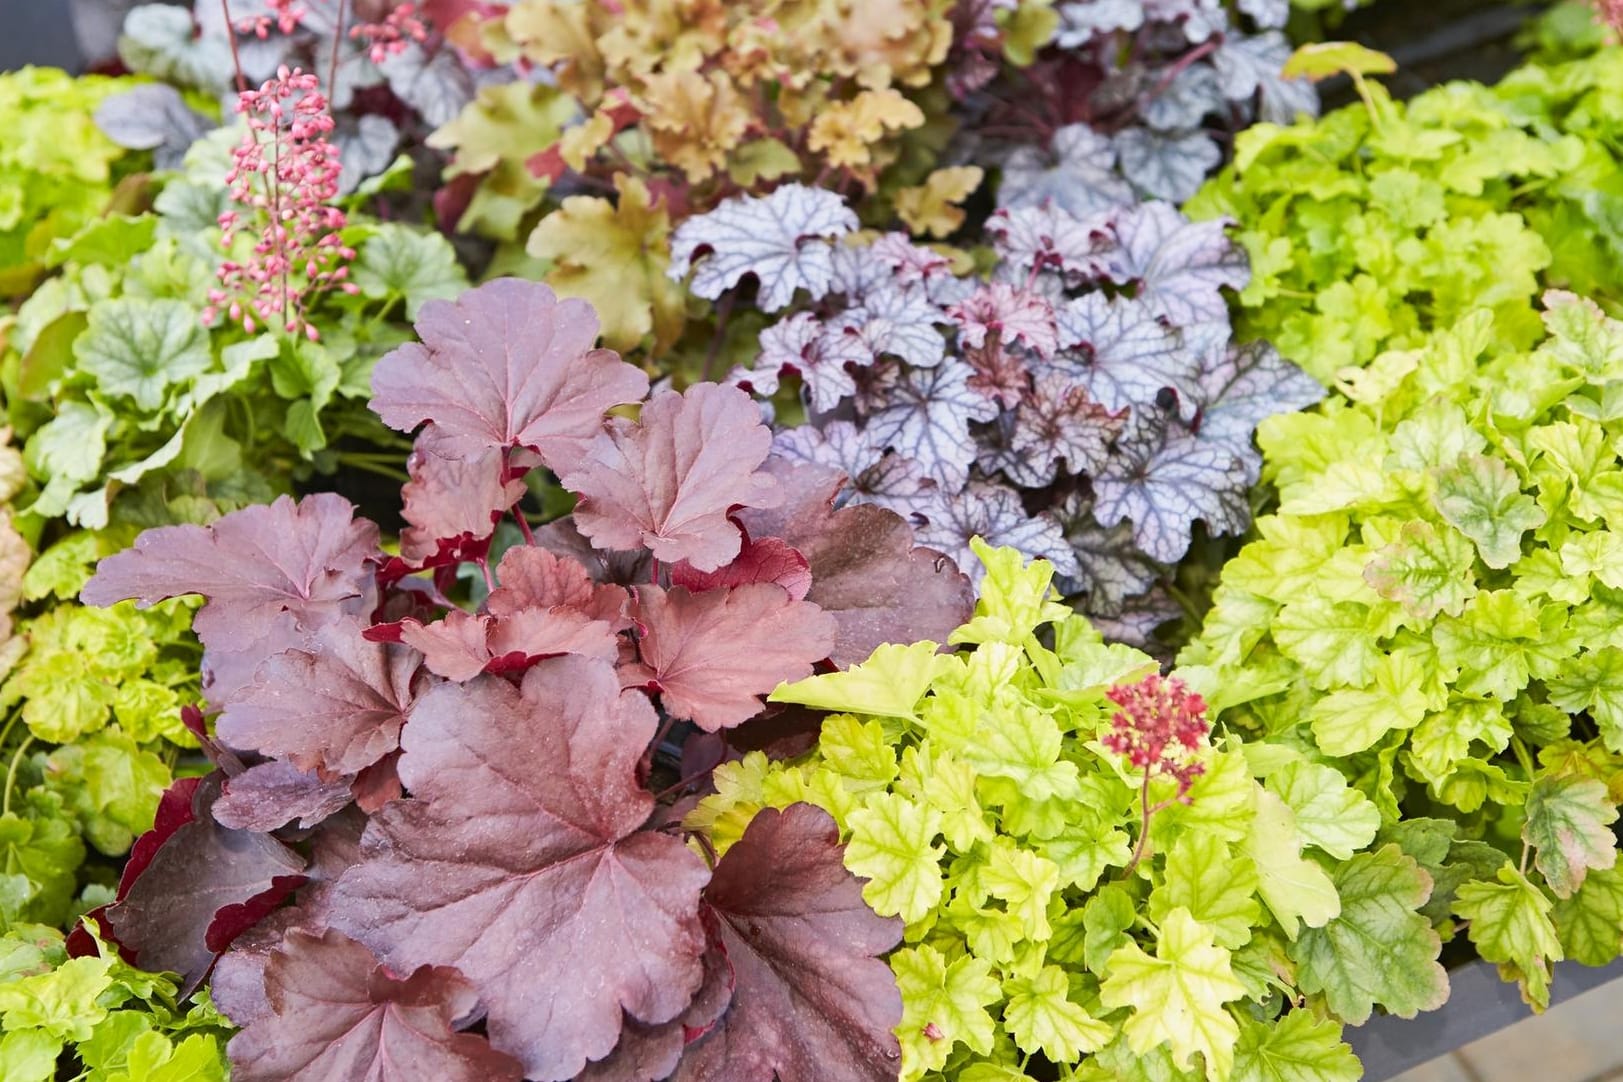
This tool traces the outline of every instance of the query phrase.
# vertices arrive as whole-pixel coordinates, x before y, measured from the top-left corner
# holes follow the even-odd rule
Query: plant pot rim
[[[1493,964],[1478,960],[1449,972],[1451,994],[1443,1008],[1408,1019],[1378,1014],[1362,1026],[1347,1028],[1345,1038],[1364,1063],[1366,1082],[1382,1082],[1531,1016],[1533,1011],[1522,1001],[1516,985],[1502,980]],[[1623,957],[1604,967],[1592,968],[1568,961],[1554,967],[1551,989],[1551,1006],[1607,984],[1623,981]]]

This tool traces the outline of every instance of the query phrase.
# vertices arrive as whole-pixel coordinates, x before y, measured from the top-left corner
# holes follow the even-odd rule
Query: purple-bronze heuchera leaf
[[[373,371],[371,407],[387,425],[406,432],[433,421],[432,440],[421,448],[447,458],[472,459],[489,450],[524,446],[540,454],[545,464],[556,471],[571,468],[601,427],[607,409],[642,399],[648,390],[647,376],[609,350],[594,348],[600,326],[593,307],[580,299],[558,299],[546,284],[499,278],[466,292],[454,302],[433,300],[424,304],[416,324],[422,342],[405,344],[381,359]]]
[[[572,610],[521,608],[508,615],[476,614],[452,608],[441,620],[425,624],[411,617],[367,630],[367,636],[377,642],[400,642],[421,652],[426,669],[438,676],[461,683],[483,672],[506,672],[521,669],[542,658],[570,654],[612,661],[619,650],[614,630],[609,623]]]
[[[521,689],[496,676],[437,686],[419,701],[404,732],[400,774],[412,796],[381,808],[365,830],[362,861],[344,874],[333,890],[332,925],[366,944],[397,973],[423,965],[456,966],[480,995],[492,1046],[521,1060],[527,1078],[548,1082],[572,1079],[589,1060],[606,1057],[618,1040],[624,1014],[655,1025],[680,1015],[701,983],[705,937],[699,917],[700,892],[710,876],[703,862],[673,836],[639,831],[655,801],[637,782],[637,765],[657,727],[655,712],[640,692],[621,693],[616,673],[606,663],[571,657],[545,660],[526,673]]]
[[[878,917],[863,900],[861,882],[844,869],[838,830],[831,816],[810,804],[795,804],[784,810],[762,809],[716,867],[704,901],[735,977],[732,1001],[712,1030],[689,1047],[673,1078],[678,1082],[872,1082],[895,1080],[900,1066],[900,1047],[892,1030],[901,1022],[901,997],[889,967],[877,957],[901,942],[902,921]]]
[[[541,547],[524,545],[511,548],[503,555],[496,572],[498,585],[486,600],[486,609],[492,615],[505,618],[533,610],[569,612],[607,623],[617,632],[630,624],[626,611],[630,596],[622,586],[594,582],[585,566],[576,560]]]
[[[223,793],[212,807],[213,818],[221,825],[236,830],[271,832],[295,820],[301,829],[313,827],[351,804],[351,780],[347,776],[325,781],[312,772],[301,771],[287,761],[271,760],[251,767],[242,773],[225,781]]]
[[[418,438],[419,446],[408,460],[409,481],[402,487],[402,517],[408,525],[400,533],[401,558],[418,567],[450,564],[485,556],[497,522],[526,492],[522,478],[508,478],[506,451],[492,447],[466,458],[446,458],[422,449],[437,442],[437,426],[430,425]]]
[[[296,502],[284,495],[269,505],[248,507],[225,516],[209,526],[184,525],[150,529],[140,536],[133,547],[103,560],[80,595],[85,604],[106,606],[135,597],[143,607],[171,597],[200,594],[208,600],[194,619],[194,629],[209,649],[233,653],[263,643],[268,635],[290,623],[312,631],[339,617],[370,589],[369,563],[379,558],[377,526],[355,517],[353,505],[335,494],[315,494]]]
[[[741,196],[728,199],[710,212],[689,218],[672,234],[670,277],[679,280],[694,268],[690,289],[697,296],[713,300],[751,274],[758,280],[757,306],[766,312],[779,311],[790,303],[797,289],[805,289],[813,300],[824,296],[833,280],[832,240],[856,229],[859,221],[837,193],[792,183],[779,186],[768,197]]]
[[[713,570],[734,560],[741,547],[741,533],[727,516],[735,507],[773,507],[779,498],[768,475],[756,472],[771,446],[771,435],[751,400],[740,389],[697,383],[682,394],[662,391],[644,406],[639,423],[618,421],[594,443],[578,469],[561,477],[562,483],[580,496],[574,515],[574,527],[600,548],[626,550],[647,547],[660,562],[688,561],[698,570]]]
[[[928,640],[944,642],[952,630],[970,618],[975,595],[969,578],[942,553],[916,544],[912,527],[894,511],[867,503],[835,509],[834,502],[846,478],[841,473],[811,464],[773,457],[766,464],[786,495],[780,509],[744,512],[740,517],[753,536],[782,538],[807,558],[813,582],[807,598],[835,618],[837,635],[828,659],[842,668],[865,660],[880,644]]]
[[[833,647],[836,628],[834,618],[812,603],[796,600],[782,587],[768,581],[695,593],[680,585],[667,591],[655,586],[637,587],[636,619],[645,631],[639,643],[641,662],[622,667],[621,682],[658,689],[665,711],[711,732],[738,725],[761,712],[765,696],[781,683],[806,678]]]
[[[295,929],[270,953],[263,971],[268,1012],[230,1040],[232,1078],[253,1082],[519,1082],[523,1073],[517,1061],[493,1049],[484,1037],[455,1030],[477,1014],[478,994],[453,967],[423,966],[403,978],[383,966],[365,946],[333,930],[319,934]]]
[[[227,706],[216,723],[218,735],[231,746],[289,760],[297,769],[337,775],[354,774],[376,763],[398,747],[399,732],[411,707],[422,655],[407,646],[370,642],[362,637],[367,623],[353,616],[336,622],[319,632],[306,649],[289,650],[271,657],[260,667],[253,682]]]
[[[210,812],[220,790],[221,776],[216,774],[192,787],[190,819],[175,825],[175,816],[155,827],[154,832],[168,831],[168,836],[141,854],[148,861],[120,886],[120,899],[106,909],[105,920],[119,945],[131,952],[142,969],[180,973],[187,991],[197,986],[215,959],[236,936],[263,918],[304,881],[305,860],[268,834],[226,828],[215,821]]]

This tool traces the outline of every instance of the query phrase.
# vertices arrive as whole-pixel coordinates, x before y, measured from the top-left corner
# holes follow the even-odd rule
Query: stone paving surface
[[[1452,1054],[1406,1072],[1393,1082],[1623,1082],[1623,994],[1612,987],[1603,986],[1559,1005],[1542,1016],[1530,1018],[1473,1043]]]

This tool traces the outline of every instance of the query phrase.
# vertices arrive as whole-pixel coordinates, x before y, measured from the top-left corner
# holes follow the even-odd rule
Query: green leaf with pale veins
[[[957,1043],[982,1056],[992,1052],[996,1025],[986,1007],[1003,999],[1003,992],[989,962],[964,953],[949,964],[943,954],[929,944],[897,951],[889,960],[903,997],[903,1019],[896,1031],[902,1044],[902,1077],[915,1078],[924,1072],[942,1069]]]
[[[468,288],[467,276],[457,261],[455,252],[441,234],[415,230],[397,223],[383,223],[376,227],[377,232],[361,245],[351,271],[351,280],[367,298],[385,301],[404,300],[408,319],[415,319],[423,302],[432,299],[452,299]]]
[[[1601,649],[1584,652],[1559,676],[1546,682],[1550,701],[1570,714],[1587,711],[1599,727],[1606,748],[1623,754],[1623,650],[1615,646],[1607,646]]]
[[[1369,628],[1370,613],[1367,606],[1353,602],[1333,603],[1317,598],[1285,604],[1276,617],[1272,629],[1274,639],[1284,655],[1302,666],[1312,687],[1323,690],[1338,686],[1361,689],[1374,678],[1377,663],[1382,655]]]
[[[1003,1016],[1004,1027],[1021,1050],[1029,1054],[1040,1052],[1056,1065],[1075,1062],[1084,1053],[1098,1051],[1113,1037],[1115,1028],[1094,1018],[1069,998],[1070,983],[1064,970],[1056,966],[1044,966],[1033,978],[1016,977],[1004,982],[1003,990],[1008,999]]]
[[[1330,876],[1317,864],[1301,856],[1302,841],[1291,809],[1275,793],[1255,787],[1255,808],[1244,848],[1258,871],[1258,891],[1290,939],[1296,939],[1299,923],[1321,929],[1341,912],[1341,902]]]
[[[1476,551],[1461,533],[1446,527],[1440,531],[1425,519],[1404,523],[1397,540],[1388,545],[1364,569],[1364,579],[1384,598],[1401,603],[1412,617],[1428,621],[1442,611],[1457,616],[1476,590],[1472,569]]]
[[[1337,868],[1333,879],[1341,900],[1341,913],[1321,929],[1307,929],[1288,951],[1299,966],[1299,984],[1304,993],[1322,993],[1332,1013],[1352,1024],[1363,1024],[1378,1005],[1403,1018],[1441,1006],[1448,996],[1448,978],[1437,960],[1442,942],[1428,920],[1418,912],[1432,893],[1432,880],[1418,863],[1393,844],[1374,852],[1357,854]]]
[[[1445,520],[1474,542],[1484,562],[1492,569],[1506,568],[1521,556],[1521,539],[1524,532],[1544,524],[1547,515],[1531,497],[1522,493],[1520,481],[1515,472],[1499,458],[1473,454],[1458,465],[1435,471],[1436,489],[1433,498],[1434,505]]]
[[[1229,1082],[1357,1082],[1363,1075],[1362,1065],[1341,1037],[1341,1026],[1333,1021],[1316,1019],[1306,1010],[1294,1010],[1273,1022],[1246,1019],[1242,1022],[1234,1069]]]
[[[1224,1082],[1232,1072],[1239,1026],[1223,1004],[1245,996],[1245,988],[1233,975],[1229,952],[1215,945],[1211,934],[1184,908],[1173,909],[1162,923],[1154,957],[1131,941],[1113,953],[1099,995],[1107,1009],[1133,1008],[1122,1028],[1134,1053],[1142,1055],[1164,1043],[1171,1047],[1175,1065],[1188,1070],[1195,1053],[1203,1057],[1207,1082]]]
[[[1150,919],[1161,922],[1173,908],[1186,908],[1197,921],[1211,929],[1216,944],[1230,950],[1238,949],[1251,939],[1254,927],[1261,922],[1261,910],[1255,896],[1258,886],[1257,872],[1248,857],[1233,852],[1223,841],[1191,831],[1179,839],[1165,857],[1165,881],[1149,895]]]
[[[1496,883],[1472,882],[1459,887],[1454,908],[1455,913],[1470,922],[1468,934],[1483,959],[1498,964],[1505,978],[1518,980],[1528,1003],[1540,1008],[1548,1006],[1552,963],[1562,960],[1564,953],[1551,917],[1551,900],[1533,883],[1508,863],[1499,870]]]
[[[846,819],[851,832],[845,855],[846,868],[868,881],[863,888],[864,899],[882,916],[899,916],[906,922],[918,921],[939,903],[943,887],[939,861],[946,849],[934,842],[940,831],[941,815],[936,810],[890,792],[871,795],[865,807],[852,812]]]
[[[1431,702],[1426,692],[1423,662],[1406,650],[1378,656],[1373,667],[1373,680],[1370,686],[1337,690],[1317,701],[1309,711],[1313,733],[1321,750],[1331,756],[1347,756],[1370,749],[1390,731],[1413,728],[1421,723]]]
[[[1604,782],[1583,776],[1540,774],[1534,778],[1526,800],[1526,816],[1522,832],[1523,841],[1534,848],[1534,863],[1557,898],[1570,898],[1582,885],[1589,871],[1610,869],[1617,864],[1616,838],[1609,826],[1618,819],[1618,809],[1611,800]]]
[[[1608,964],[1623,952],[1623,867],[1614,866],[1610,868],[1590,871],[1575,895],[1556,901],[1552,914],[1560,943],[1566,956],[1583,965],[1596,967]]]
[[[1298,831],[1304,843],[1315,846],[1339,860],[1346,860],[1373,841],[1381,823],[1379,810],[1361,792],[1349,786],[1344,775],[1332,767],[1296,760],[1269,774],[1265,787],[1283,799],[1294,815]]]
[[[95,377],[101,390],[111,396],[129,397],[141,411],[154,412],[163,405],[170,389],[186,383],[211,368],[214,359],[199,313],[181,301],[122,298],[100,302],[90,307],[88,329],[74,342],[74,352],[82,370]]]

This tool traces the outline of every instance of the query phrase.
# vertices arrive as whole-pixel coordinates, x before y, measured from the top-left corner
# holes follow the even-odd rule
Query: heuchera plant
[[[899,996],[880,955],[896,944],[901,926],[868,910],[827,814],[805,804],[759,818],[721,860],[707,834],[680,826],[680,806],[732,740],[758,747],[796,731],[792,714],[757,723],[767,692],[824,664],[858,661],[883,642],[944,635],[970,612],[970,584],[942,554],[916,546],[904,520],[875,506],[833,510],[841,475],[769,456],[771,437],[745,393],[709,383],[647,396],[647,376],[602,348],[590,306],[507,278],[421,309],[420,337],[377,364],[372,405],[386,424],[417,433],[398,555],[380,551],[377,528],[332,494],[244,509],[206,526],[162,527],[101,564],[82,596],[93,605],[200,593],[205,709],[187,714],[216,769],[172,786],[97,925],[141,967],[179,972],[190,990],[214,970],[213,997],[244,1030],[230,1046],[238,1078],[365,1074],[381,1061],[423,1063],[423,1079],[730,1078],[881,1079],[896,1075]],[[534,530],[517,505],[534,470],[546,469],[579,498],[572,518]],[[485,599],[475,612],[449,601],[460,564],[477,568]],[[527,540],[490,559],[495,524],[511,514]],[[667,739],[683,720],[704,732],[673,762]],[[638,419],[607,413],[641,402]]]
[[[1239,221],[1236,237],[1252,256],[1253,278],[1241,294],[1236,324],[1243,335],[1263,336],[1322,381],[1330,384],[1343,368],[1364,366],[1383,350],[1418,346],[1432,330],[1449,326],[1481,306],[1495,311],[1494,347],[1529,348],[1541,332],[1533,301],[1548,285],[1575,290],[1615,309],[1621,302],[1614,271],[1623,253],[1623,231],[1611,209],[1623,194],[1623,161],[1616,149],[1623,72],[1614,49],[1562,65],[1523,67],[1494,88],[1455,82],[1396,103],[1378,83],[1360,80],[1366,101],[1291,127],[1260,123],[1237,136],[1235,160],[1185,208],[1195,218],[1225,216]]]
[[[1006,195],[1025,190],[1049,169],[1047,189],[1066,209],[1081,215],[1134,196],[1182,202],[1193,195],[1207,175],[1224,160],[1231,136],[1257,120],[1285,123],[1317,113],[1318,99],[1310,83],[1280,74],[1292,50],[1281,30],[1290,10],[1285,0],[1109,0],[1073,0],[1053,5],[1058,24],[1050,42],[1027,67],[1005,66],[1001,77],[965,101],[965,137],[980,160],[990,157],[1004,165]]]
[[[1338,1020],[1363,1021],[1372,1007],[1358,995],[1376,973],[1400,990],[1376,996],[1389,1010],[1406,1016],[1440,1004],[1447,991],[1437,936],[1419,910],[1433,885],[1425,870],[1395,845],[1373,847],[1380,816],[1333,768],[1303,763],[1259,781],[1238,744],[1209,742],[1203,702],[1146,655],[1101,637],[1051,592],[1052,565],[975,542],[986,569],[974,618],[949,637],[970,650],[942,657],[931,642],[881,648],[863,665],[780,688],[772,698],[828,711],[815,750],[785,761],[755,751],[714,771],[715,789],[687,817],[727,858],[748,840],[760,809],[816,804],[828,811],[847,840],[843,859],[877,913],[906,921],[905,944],[888,958],[903,993],[901,1078],[962,1082],[1045,1077],[1094,1082],[1263,1082],[1285,1078],[1356,1082],[1360,1064],[1340,1038]]]
[[[1246,284],[1246,259],[1217,222],[1192,225],[1167,203],[1128,204],[1078,218],[1051,200],[996,212],[987,226],[997,260],[989,276],[955,274],[947,257],[892,233],[862,244],[849,239],[857,219],[834,194],[788,184],[766,198],[742,197],[683,224],[674,234],[672,275],[689,274],[692,293],[728,304],[754,286],[754,304],[766,313],[786,312],[759,334],[760,353],[728,380],[780,403],[779,418],[806,417],[777,437],[779,454],[843,470],[851,478],[850,501],[883,505],[913,518],[926,542],[970,568],[973,536],[1052,561],[1067,588],[1121,637],[1141,636],[1179,610],[1152,589],[1188,549],[1197,521],[1209,535],[1240,533],[1249,522],[1248,488],[1258,475],[1252,433],[1259,419],[1316,402],[1321,388],[1264,344],[1231,345],[1224,289]]]
[[[1548,293],[1541,314],[1549,335],[1532,352],[1492,347],[1498,312],[1479,309],[1417,350],[1382,353],[1349,386],[1347,395],[1309,413],[1264,422],[1265,478],[1279,488],[1279,512],[1257,523],[1261,536],[1226,566],[1204,634],[1180,655],[1189,682],[1207,691],[1228,730],[1246,735],[1248,760],[1271,780],[1282,773],[1334,771],[1380,811],[1381,833],[1426,867],[1436,883],[1426,913],[1445,935],[1464,935],[1538,1008],[1548,1003],[1552,963],[1568,957],[1593,966],[1612,961],[1623,944],[1623,881],[1613,829],[1623,788],[1623,552],[1623,470],[1618,469],[1616,389],[1623,374],[1623,325],[1572,294]]]

